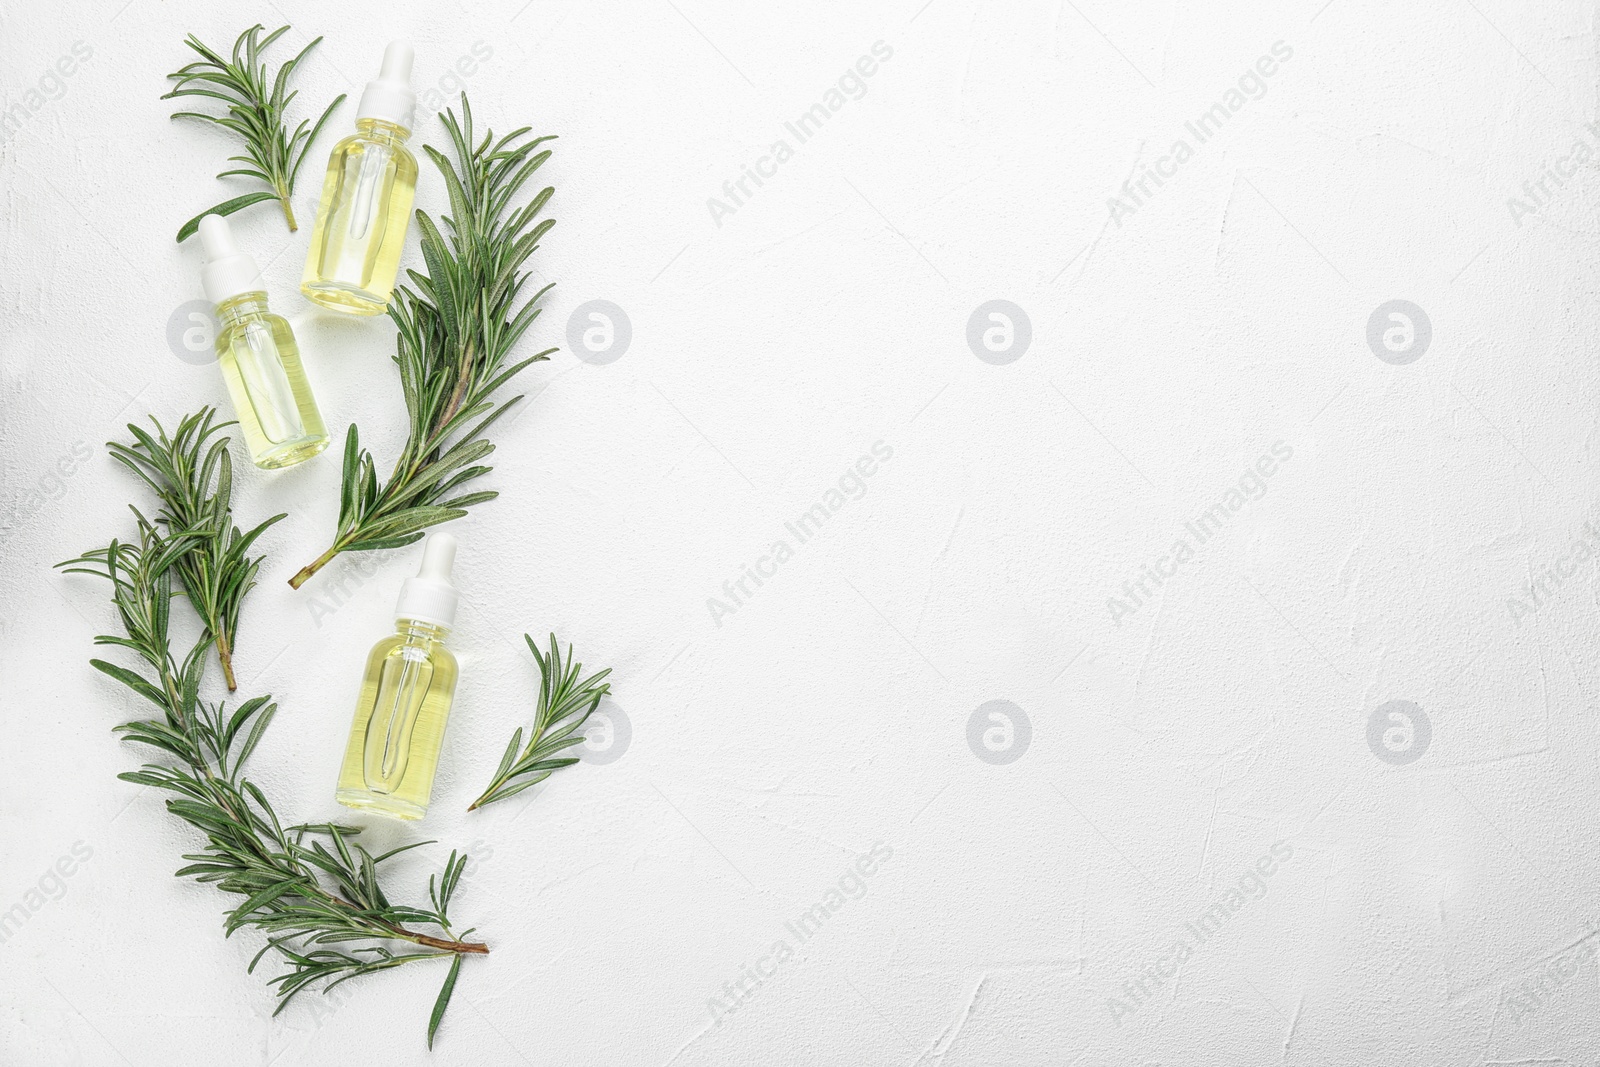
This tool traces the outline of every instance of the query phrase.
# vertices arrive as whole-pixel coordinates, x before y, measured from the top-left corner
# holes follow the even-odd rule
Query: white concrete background
[[[0,1061],[8,1064],[810,1064],[1460,1064],[1599,1060],[1595,819],[1600,715],[1596,565],[1572,553],[1595,506],[1597,166],[1569,154],[1597,113],[1595,5],[1501,1],[817,3],[778,12],[711,0],[422,4],[4,4],[0,102],[24,111],[0,150],[5,533],[0,905],[26,914],[0,946]],[[237,188],[213,179],[231,145],[158,99],[188,31],[218,45],[255,19],[326,37],[299,80],[306,106],[362,87],[391,35],[416,40],[418,88],[449,90],[457,59],[482,122],[561,135],[545,177],[558,188],[537,275],[559,282],[527,346],[564,349],[522,378],[530,403],[499,435],[493,502],[459,524],[463,682],[422,849],[394,873],[410,896],[453,845],[480,858],[455,907],[494,947],[467,968],[431,1059],[422,1036],[444,968],[421,966],[302,1000],[274,1020],[270,990],[243,970],[257,937],[221,938],[219,896],[170,876],[194,836],[116,774],[143,758],[111,735],[132,700],[86,666],[92,636],[112,626],[104,588],[48,565],[131,529],[123,503],[141,498],[103,448],[128,420],[226,402],[216,368],[168,345],[169,317],[198,294],[198,249],[171,241],[178,223]],[[254,773],[291,818],[325,819],[362,654],[384,629],[416,549],[336,565],[299,593],[283,584],[332,534],[338,469],[332,454],[287,473],[242,475],[238,510],[251,520],[285,509],[240,638],[241,689],[283,701]],[[465,815],[512,728],[527,720],[535,671],[519,636],[555,630],[613,676],[633,737],[622,759],[567,771],[512,803]],[[330,424],[358,423],[385,466],[403,430],[389,323],[317,316],[295,291],[306,242],[266,206],[236,218],[303,343]],[[894,55],[720,227],[706,204],[880,40]],[[720,627],[706,606],[879,440],[894,456]],[[1293,458],[1138,610],[1114,623],[1107,605],[1279,441]],[[1138,210],[1113,222],[1106,204],[1279,42],[1293,57]],[[1207,942],[1122,1011],[1123,982],[1172,963],[1185,930],[1277,843],[1292,854]],[[564,339],[572,310],[600,298],[627,310],[632,346],[604,367],[577,361]],[[965,340],[968,316],[991,298],[1024,308],[1034,339],[1009,366],[980,362]],[[968,749],[968,717],[987,700],[1014,701],[1033,727],[1023,758],[994,766]],[[1368,316],[1394,298],[1425,309],[1433,340],[1414,363],[1382,362],[1366,342]],[[1368,717],[1395,699],[1419,705],[1433,730],[1421,759],[1391,765],[1368,748]],[[878,842],[893,854],[806,944],[785,929]],[[770,975],[717,1024],[709,1002],[759,963]],[[298,197],[307,212],[326,151],[353,120],[347,103],[315,151]],[[1553,567],[1569,575],[1524,611],[1507,603]],[[93,55],[58,83],[46,75],[80,41]],[[91,856],[58,882],[46,873],[75,847]],[[420,207],[440,209],[442,186],[425,165]]]

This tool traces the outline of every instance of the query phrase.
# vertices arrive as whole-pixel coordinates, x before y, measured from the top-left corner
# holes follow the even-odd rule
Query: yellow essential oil
[[[245,293],[216,305],[219,327],[216,344],[220,365],[251,460],[262,469],[274,469],[294,465],[325,450],[330,440],[308,384],[294,335],[286,319],[268,311],[265,292]]]
[[[455,539],[445,532],[429,537],[419,575],[404,582],[396,612],[396,633],[378,642],[369,653],[336,789],[336,800],[346,806],[409,820],[422,818],[428,806],[458,677],[458,662],[444,643],[454,619],[458,596],[449,578],[455,552]]]
[[[383,314],[392,294],[409,225],[418,173],[417,161],[404,144],[410,135],[415,98],[408,85],[413,52],[403,41],[388,46],[379,79],[369,83],[358,112],[357,132],[336,144],[330,157],[300,287],[307,299],[334,310],[361,315]]]
[[[206,258],[202,271],[203,289],[215,308],[218,325],[216,345],[221,370],[251,459],[259,468],[284,468],[308,459],[326,448],[330,440],[309,386],[290,323],[268,309],[265,284],[253,259],[239,250],[225,217],[208,213],[197,227]]]
[[[405,819],[420,819],[428,806],[458,674],[457,660],[443,644],[447,629],[411,620],[399,620],[399,632],[377,643],[368,658],[335,797],[341,804]]]

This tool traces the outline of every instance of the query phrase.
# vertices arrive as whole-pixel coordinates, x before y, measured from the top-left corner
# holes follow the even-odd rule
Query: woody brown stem
[[[485,943],[467,942],[437,938],[412,931],[398,924],[375,920],[377,925],[388,931],[390,936],[424,946],[458,954],[488,954],[490,950]],[[340,907],[353,911],[361,911],[357,905],[318,886],[314,888],[322,896]]]
[[[410,934],[407,938],[420,945],[460,954],[488,954],[490,950],[486,944],[480,943],[455,941],[436,938],[424,935]]]
[[[237,683],[233,668],[230,645],[226,633],[219,630],[216,637],[216,648],[218,657],[225,679],[227,687],[230,692],[236,691]]]

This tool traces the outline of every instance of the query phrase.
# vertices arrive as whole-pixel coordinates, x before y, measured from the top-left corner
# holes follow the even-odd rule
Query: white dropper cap
[[[395,124],[411,131],[416,98],[410,87],[414,50],[408,42],[396,40],[386,46],[379,77],[366,85],[357,114],[357,119],[375,119]]]
[[[456,540],[450,533],[438,532],[428,537],[418,575],[404,580],[396,609],[396,618],[409,619],[445,627],[453,627],[459,596],[450,579],[457,546]]]
[[[266,287],[253,258],[240,252],[226,219],[218,215],[208,214],[201,219],[198,229],[206,262],[202,268],[202,283],[206,298],[216,304],[245,293],[264,292]]]

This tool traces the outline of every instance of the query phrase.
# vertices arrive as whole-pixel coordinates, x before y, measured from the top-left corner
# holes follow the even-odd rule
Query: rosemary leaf
[[[452,962],[431,1014],[427,1035],[427,1048],[432,1049],[436,1032],[447,1008],[455,986],[464,956],[457,954]]]
[[[527,745],[518,752],[522,734],[520,726],[514,734],[488,788],[467,810],[472,810],[509,797],[545,780],[556,770],[579,762],[576,757],[562,757],[557,754],[586,740],[581,729],[611,687],[602,681],[611,672],[609,667],[583,679],[581,663],[573,662],[570,643],[564,660],[555,635],[551,633],[548,653],[542,653],[530,635],[523,635],[537,662],[542,676],[534,723]]]
[[[164,542],[181,549],[175,567],[185,593],[215,642],[216,651],[229,691],[237,689],[233,663],[243,596],[254,586],[262,557],[248,555],[253,543],[269,527],[287,516],[281,513],[242,533],[231,520],[232,471],[227,436],[213,437],[231,423],[217,423],[215,409],[207,407],[181,421],[171,436],[153,418],[154,433],[129,423],[133,444],[107,442],[110,454],[140,478],[162,503],[154,521],[165,534]]]
[[[298,229],[291,205],[296,177],[311,145],[335,108],[346,98],[341,93],[313,124],[303,119],[290,134],[285,113],[299,91],[288,91],[288,82],[299,63],[322,39],[318,36],[270,77],[261,54],[290,28],[286,24],[263,37],[264,27],[260,23],[244,31],[235,41],[230,59],[223,56],[191,34],[184,43],[202,58],[167,76],[177,84],[161,98],[204,97],[223,101],[228,106],[224,115],[195,111],[177,111],[172,118],[191,118],[209,122],[233,133],[243,142],[245,155],[230,156],[228,160],[241,165],[218,173],[217,178],[233,176],[257,179],[268,188],[227,200],[195,216],[181,227],[176,238],[180,243],[196,233],[200,219],[207,214],[227,215],[265,200],[278,200],[290,231]]]

